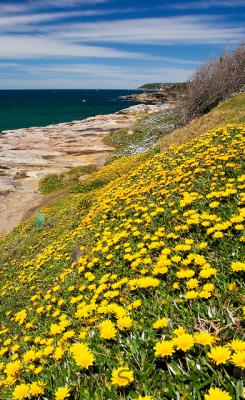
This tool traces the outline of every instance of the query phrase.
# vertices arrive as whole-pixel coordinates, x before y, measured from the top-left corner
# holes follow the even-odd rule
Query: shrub
[[[187,83],[187,88],[184,106],[184,108],[179,112],[183,114],[182,118],[183,122],[187,122],[196,117],[204,114],[208,112],[222,100],[239,90],[245,83],[245,45],[243,44],[232,52],[224,51],[220,57],[216,59],[213,58],[203,63],[191,77]]]

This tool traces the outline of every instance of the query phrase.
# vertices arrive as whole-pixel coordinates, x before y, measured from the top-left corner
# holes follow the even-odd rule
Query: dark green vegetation
[[[170,92],[177,92],[181,93],[185,91],[186,87],[186,83],[184,82],[180,82],[182,83],[151,83],[145,84],[139,87],[138,89],[143,90],[161,90],[167,93]]]

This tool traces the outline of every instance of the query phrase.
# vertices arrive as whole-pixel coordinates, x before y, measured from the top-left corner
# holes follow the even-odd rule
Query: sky
[[[134,89],[147,82],[178,82],[185,81],[203,61],[220,55],[224,49],[232,50],[245,40],[245,0],[171,0],[167,1],[159,0],[0,0],[0,89]]]

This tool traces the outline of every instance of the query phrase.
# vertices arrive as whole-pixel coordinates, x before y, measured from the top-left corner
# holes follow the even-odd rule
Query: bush
[[[204,114],[208,112],[222,100],[239,90],[245,83],[245,45],[243,44],[232,52],[224,51],[220,58],[216,59],[211,59],[201,65],[195,73],[191,77],[187,83],[187,88],[184,106],[181,111],[183,115],[182,118],[183,122],[187,122],[196,117]]]

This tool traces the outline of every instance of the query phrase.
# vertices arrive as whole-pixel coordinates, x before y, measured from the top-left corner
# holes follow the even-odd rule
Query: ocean
[[[69,122],[73,120],[79,120],[99,114],[109,114],[138,103],[123,99],[122,96],[133,93],[137,93],[137,91],[127,90],[0,90],[0,131],[4,130],[38,126],[42,126],[64,122]]]

